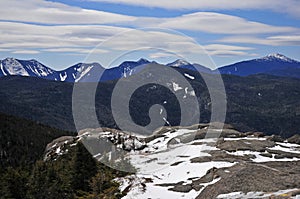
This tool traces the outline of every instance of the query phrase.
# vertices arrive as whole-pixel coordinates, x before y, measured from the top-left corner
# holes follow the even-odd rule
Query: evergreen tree
[[[4,172],[1,178],[0,177],[1,182],[0,187],[0,198],[6,199],[7,198],[24,199],[26,196],[26,187],[28,175],[28,173],[17,168],[17,169],[11,168],[13,167],[8,167],[7,169],[2,172]]]
[[[97,166],[96,161],[87,150],[82,143],[79,142],[76,146],[76,150],[72,162],[73,160],[72,177],[72,182],[71,182],[73,190],[80,190],[85,191],[87,192],[91,190],[89,186],[90,181],[93,176],[97,173]]]

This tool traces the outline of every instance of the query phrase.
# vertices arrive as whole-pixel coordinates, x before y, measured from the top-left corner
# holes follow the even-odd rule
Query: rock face
[[[287,139],[288,142],[291,143],[300,144],[300,135],[298,134],[295,135]]]
[[[267,140],[246,140],[248,141],[242,140],[233,140],[229,141],[225,141],[221,143],[217,144],[217,147],[223,150],[231,152],[240,151],[254,151],[263,152],[269,147],[273,147],[275,146],[275,142]]]
[[[244,133],[237,131],[230,125],[225,125],[226,128],[221,129],[219,124],[199,124],[188,127],[163,127],[157,130],[150,136],[146,138],[139,138],[128,132],[105,128],[101,129],[87,129],[82,131],[75,137],[63,137],[55,140],[47,146],[46,160],[67,152],[67,148],[81,141],[88,144],[89,151],[100,161],[103,154],[104,149],[111,149],[110,158],[119,151],[124,151],[133,166],[137,169],[137,173],[117,180],[121,185],[120,190],[125,194],[124,198],[196,198],[202,199],[225,198],[273,198],[288,197],[299,195],[300,181],[300,146],[297,142],[299,137],[294,136],[287,141],[278,136],[266,136],[261,133]],[[117,155],[112,159],[119,160]]]
[[[217,198],[220,194],[236,192],[241,192],[245,193],[254,192],[275,192],[279,190],[286,190],[300,187],[300,161],[285,163],[287,162],[277,162],[255,163],[250,162],[238,164],[230,168],[226,168],[216,169],[215,174],[221,178],[218,182],[205,188],[196,199],[209,198]],[[223,172],[226,170],[228,172]],[[211,174],[207,174],[207,176]]]
[[[91,154],[96,158],[101,158],[105,153],[113,151],[117,152],[117,150],[123,150],[127,152],[137,150],[141,150],[146,147],[145,140],[134,136],[127,132],[123,132],[119,130],[107,128],[100,128],[98,129],[86,129],[78,132],[78,136],[64,136],[56,139],[47,145],[45,152],[44,160],[52,160],[56,158],[56,156],[61,155],[67,152],[69,147],[76,145],[79,141],[83,142]]]

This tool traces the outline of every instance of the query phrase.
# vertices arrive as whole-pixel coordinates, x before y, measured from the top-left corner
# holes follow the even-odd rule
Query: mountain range
[[[102,74],[100,81],[107,81],[129,76],[137,73],[144,68],[140,66],[152,63],[144,58],[137,61],[125,61],[118,66],[108,69],[106,69],[98,63],[79,63],[60,71],[57,71],[46,66],[36,60],[23,60],[12,58],[7,58],[0,61],[0,77],[13,75],[37,77],[55,81],[71,82],[86,81],[98,81],[99,79],[98,74]],[[240,62],[225,66],[220,67],[216,70],[212,70],[199,64],[194,63],[192,64],[184,60],[177,60],[171,63],[166,64],[166,66],[191,70],[195,70],[206,73],[217,73],[218,71],[222,74],[228,74],[232,75],[245,76],[257,74],[269,74],[271,75],[300,78],[300,62],[289,58],[280,54],[271,54],[264,57]]]
[[[284,137],[289,137],[299,132],[300,106],[300,79],[265,75],[260,74],[247,77],[228,75],[223,75],[223,79],[226,92],[227,101],[226,122],[233,125],[240,131],[259,131],[268,134],[278,134]],[[72,95],[74,83],[68,82],[49,81],[41,78],[14,76],[0,78],[0,112],[28,119],[63,130],[76,131],[72,110]],[[137,89],[130,99],[130,114],[134,122],[142,126],[148,125],[150,121],[149,114],[149,108],[155,104],[159,104],[165,108],[167,115],[166,119],[170,125],[175,126],[179,125],[181,120],[181,111],[178,99],[187,100],[193,97],[191,92],[186,93],[186,89],[176,89],[182,86],[177,78],[173,78],[170,82],[169,89],[158,85],[149,84]],[[95,96],[95,107],[100,126],[118,129],[111,108],[111,97],[115,86],[118,80],[99,82]],[[205,83],[198,72],[185,69],[178,68],[177,71],[183,75],[188,73],[192,78],[187,78],[194,90],[198,100],[201,115],[200,122],[205,123],[209,122],[211,115],[210,96]],[[89,118],[85,110],[92,108],[92,105],[83,101],[81,115],[85,118]],[[98,128],[91,122],[84,122],[81,129],[88,128]],[[189,110],[183,110],[189,115],[186,117],[192,117],[194,111],[192,106]],[[133,75],[125,80],[129,82],[133,81]],[[88,86],[91,84],[83,82],[79,84]],[[120,101],[124,101],[124,96],[120,94]],[[164,115],[158,115],[157,119],[163,119]],[[173,90],[179,98],[174,97]],[[209,78],[214,78],[214,75],[209,75]],[[167,74],[161,78],[166,78]],[[175,90],[174,85],[178,85]]]
[[[89,87],[88,81],[98,81],[97,72],[104,72],[95,94],[96,111],[100,126],[112,128],[118,128],[111,111],[111,99],[114,88],[120,78],[126,78],[126,82],[134,82],[135,78],[131,75],[139,73],[143,77],[147,78],[151,73],[150,69],[143,70],[143,66],[153,62],[143,59],[136,61],[125,61],[117,67],[105,70],[100,64],[94,63],[86,64],[80,63],[61,71],[56,71],[34,60],[24,61],[11,58],[1,60],[0,96],[1,100],[0,107],[0,112],[32,120],[60,129],[72,131],[76,130],[72,113],[72,95],[74,83],[80,81]],[[291,73],[291,77],[282,77],[284,72],[289,75],[288,70],[299,71],[299,62],[278,54],[274,54],[258,59],[242,62],[229,66],[218,68],[221,72],[226,92],[227,105],[226,122],[234,125],[239,131],[260,131],[269,134],[278,134],[287,137],[298,133],[300,112],[299,106],[300,88],[300,79],[295,77],[296,72]],[[211,98],[202,74],[206,72],[206,79],[214,80],[216,72],[197,64],[191,64],[183,60],[178,60],[163,67],[164,73],[157,78],[168,82],[168,88],[155,84],[145,85],[135,91],[130,100],[130,114],[134,122],[142,126],[148,125],[150,121],[149,114],[149,108],[155,104],[159,104],[165,108],[168,114],[166,118],[160,113],[161,119],[166,120],[168,125],[176,126],[180,124],[181,118],[180,104],[174,94],[185,102],[196,95],[201,113],[200,122],[206,123],[210,121],[211,113]],[[170,77],[167,67],[172,67],[188,80],[193,89],[181,85],[179,77]],[[194,116],[194,111],[192,106],[190,110],[186,110],[188,119]],[[97,128],[91,124],[87,122],[82,124],[82,128]],[[90,109],[92,105],[83,101],[83,114],[85,109]],[[261,64],[261,70],[251,70],[257,63]],[[124,96],[120,94],[120,102],[125,101]],[[270,67],[272,62],[274,66]],[[202,73],[198,73],[199,69]]]

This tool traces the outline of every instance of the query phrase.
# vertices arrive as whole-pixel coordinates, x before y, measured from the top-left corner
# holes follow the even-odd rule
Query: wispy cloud
[[[87,9],[83,9],[79,7],[69,6],[65,4],[48,1],[38,0],[28,0],[24,1],[16,0],[11,0],[7,1],[0,1],[0,20],[4,20],[35,23],[60,24],[103,24],[133,21],[136,18],[131,16],[113,13],[95,10]]]
[[[274,26],[253,21],[249,21],[240,17],[229,15],[211,12],[198,12],[196,13],[188,14],[173,18],[160,19],[160,23],[156,24],[160,27],[177,29],[182,30],[189,30],[206,32],[210,33],[225,34],[254,34],[273,33],[288,32],[295,31],[299,31],[299,29],[291,27],[286,27]]]
[[[27,24],[12,22],[0,22],[1,31],[0,34],[1,39],[0,48],[12,49],[25,48],[50,48],[77,47],[81,48],[86,47],[93,47],[111,36],[128,29],[126,28],[106,26],[93,26],[77,25],[55,26],[35,25],[31,24]]]
[[[1,41],[0,45],[0,49],[7,49],[16,53],[24,53],[31,54],[37,51],[34,49],[39,49],[39,52],[64,53],[89,54],[91,51],[92,53],[105,54],[114,53],[118,51],[124,52],[128,51],[132,51],[140,49],[160,49],[182,55],[181,56],[197,54],[201,53],[204,50],[190,38],[175,32],[165,32],[152,29],[134,29],[110,26],[98,25],[92,25],[88,26],[84,25],[59,25],[51,26],[28,24],[13,22],[0,22],[0,26],[3,31],[0,32]],[[97,45],[98,47],[94,49]]]
[[[251,50],[255,49],[251,47],[237,46],[231,45],[215,44],[208,44],[210,45],[205,45],[204,48],[209,51],[218,50],[218,49],[221,50]]]
[[[247,56],[251,56],[251,53],[248,53],[249,50],[253,50],[255,48],[249,47],[237,46],[231,45],[215,44],[212,44],[204,46],[204,48],[208,53],[209,55],[224,56],[242,56],[240,55]]]
[[[11,52],[14,54],[39,54],[40,52],[41,51],[31,50],[18,50]]]
[[[17,54],[52,53],[62,53],[87,54],[98,44],[103,44],[94,52],[106,54],[112,51],[123,51],[145,47],[161,49],[181,56],[203,54],[205,53],[202,47],[195,43],[193,39],[187,37],[183,34],[179,34],[174,31],[134,30],[134,28],[154,27],[166,29],[173,29],[181,31],[193,31],[199,33],[207,33],[219,36],[225,34],[229,36],[217,40],[212,44],[204,46],[208,54],[219,56],[232,56],[249,55],[252,48],[232,45],[238,43],[248,44],[281,45],[300,45],[299,28],[283,26],[277,26],[261,23],[230,15],[213,12],[196,12],[175,17],[162,18],[154,17],[140,17],[81,8],[51,1],[33,0],[23,1],[11,0],[9,1],[0,1],[0,47],[1,51],[5,51]],[[183,8],[190,9],[203,8],[222,9],[239,9],[258,8],[267,4],[270,0],[262,1],[254,0],[246,3],[240,0],[212,0],[208,2],[189,0],[184,1],[180,0],[167,1],[161,0],[146,1],[132,0],[127,1],[117,0],[115,2],[137,5],[160,7],[171,9]],[[161,58],[169,53],[152,53],[148,56],[154,58]],[[273,9],[283,5],[282,1],[272,0]],[[231,45],[224,45],[229,42]]]
[[[264,37],[250,36],[232,36],[223,38],[217,41],[220,41],[218,42],[230,43],[249,44],[269,45],[270,46],[300,46],[300,35],[292,35],[287,34],[287,35],[268,36]]]
[[[253,0],[249,1],[241,0],[212,0],[206,1],[184,0],[153,0],[149,1],[135,0],[113,0],[115,1],[107,0],[87,0],[85,1],[104,2],[131,5],[147,7],[153,7],[169,9],[184,10],[182,9],[189,10],[232,10],[236,9],[240,10],[242,9],[246,10],[253,9],[266,9],[274,11],[283,13],[287,13],[293,16],[300,17],[300,2],[297,0]]]
[[[175,17],[166,18],[146,17],[139,17],[113,13],[89,9],[85,9],[60,3],[55,3],[50,1],[34,0],[23,1],[15,0],[8,1],[0,1],[0,20],[7,21],[12,21],[30,23],[60,25],[86,25],[86,29],[89,29],[91,25],[107,25],[125,27],[128,25],[135,27],[155,27],[168,28],[180,30],[185,30],[200,31],[209,33],[226,34],[249,34],[272,33],[277,33],[293,31],[298,31],[300,30],[292,27],[271,26],[267,24],[250,21],[240,17],[212,12],[197,12]],[[252,3],[237,3],[245,1],[237,1],[236,4],[230,3],[226,0],[226,4],[219,3],[216,5],[239,5],[241,4],[245,6]],[[174,0],[174,4],[186,5],[192,2],[181,1]],[[171,3],[165,1],[159,1],[163,5],[167,5]],[[152,1],[135,1],[138,2],[148,2],[151,4]],[[86,34],[87,31],[82,30],[82,34]],[[96,36],[98,37],[100,31],[97,31]],[[105,32],[105,29],[102,34],[111,34]],[[197,4],[194,0],[193,1],[192,5]],[[53,31],[53,34],[57,34],[57,31]],[[32,30],[26,29],[30,32],[34,32]],[[256,3],[265,1],[255,1]],[[74,32],[70,32],[71,37]],[[91,35],[92,31],[88,34]],[[206,4],[210,5],[211,3]]]
[[[95,50],[91,49],[77,48],[52,48],[48,49],[43,49],[43,51],[48,52],[61,52],[66,53],[64,52],[71,53],[73,52],[83,54],[87,54],[93,51],[95,53],[104,53],[108,52],[107,50],[99,49],[93,49]]]
[[[149,57],[153,59],[166,58],[173,58],[177,56],[171,53],[163,52],[156,52],[149,55]]]

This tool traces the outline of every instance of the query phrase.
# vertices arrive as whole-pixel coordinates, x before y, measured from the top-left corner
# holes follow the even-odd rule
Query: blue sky
[[[0,55],[0,59],[7,57],[13,57],[21,59],[36,59],[48,66],[55,69],[62,69],[79,62],[99,62],[105,67],[115,66],[125,60],[136,60],[142,57],[163,63],[167,63],[179,58],[192,62],[196,62],[212,68],[247,59],[251,59],[264,56],[273,53],[280,53],[300,61],[300,2],[296,0],[243,0],[210,0],[210,2],[189,0],[153,0],[149,1],[131,0],[76,0],[72,1],[62,0],[54,1],[32,0],[11,0],[0,2]]]

